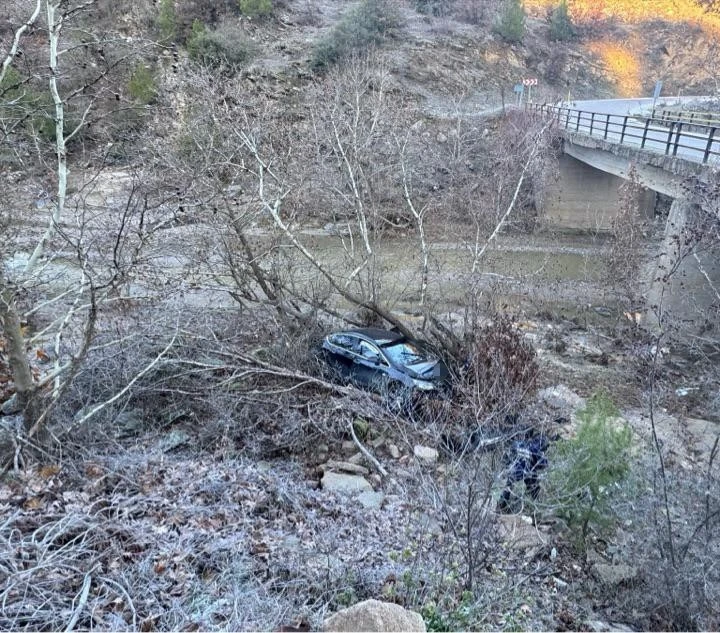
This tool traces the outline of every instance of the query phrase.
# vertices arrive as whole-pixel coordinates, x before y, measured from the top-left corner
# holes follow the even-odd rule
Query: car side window
[[[331,337],[330,342],[335,345],[348,351],[354,351],[355,346],[356,348],[357,339],[351,336],[338,334]]]
[[[377,348],[369,343],[361,340],[359,344],[359,353],[362,358],[366,360],[374,362],[378,361],[383,364],[386,364],[385,360]]]

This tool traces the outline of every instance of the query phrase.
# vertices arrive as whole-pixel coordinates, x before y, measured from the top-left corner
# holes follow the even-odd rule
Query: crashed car
[[[392,408],[402,408],[419,393],[438,395],[445,393],[449,385],[449,373],[445,364],[425,343],[408,338],[396,332],[377,328],[368,328],[331,333],[326,336],[321,345],[322,355],[335,377],[386,396]]]

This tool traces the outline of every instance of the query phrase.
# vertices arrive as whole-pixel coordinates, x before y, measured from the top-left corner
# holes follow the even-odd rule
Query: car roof
[[[335,334],[357,335],[373,341],[380,345],[385,345],[389,343],[398,342],[406,339],[402,334],[392,331],[379,328],[363,328],[361,329],[357,329],[334,333]]]

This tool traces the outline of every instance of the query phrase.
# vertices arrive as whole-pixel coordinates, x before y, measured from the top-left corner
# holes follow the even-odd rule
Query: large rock
[[[565,384],[559,384],[554,386],[543,389],[538,392],[538,398],[549,407],[563,413],[572,413],[581,408],[585,408],[586,400],[571,390]]]
[[[532,518],[524,515],[497,515],[497,522],[498,534],[507,548],[522,553],[526,559],[533,559],[543,551],[547,550],[552,542],[546,528],[534,525]]]
[[[419,459],[427,463],[433,463],[437,461],[438,457],[438,451],[433,448],[420,445],[416,445],[414,448],[414,455]]]
[[[425,632],[426,628],[424,621],[418,613],[407,610],[396,604],[383,602],[375,600],[368,600],[340,611],[325,620],[323,626],[324,631],[352,632],[359,631],[394,632],[414,631]]]
[[[365,467],[355,463],[348,461],[329,460],[319,467],[325,471],[333,470],[345,472],[357,475],[365,475],[369,474],[369,470]]]
[[[633,580],[638,576],[638,569],[623,563],[617,564],[595,563],[592,568],[592,573],[598,580],[607,586],[614,587]]]
[[[372,486],[364,477],[357,475],[352,475],[343,473],[339,473],[331,471],[326,471],[321,480],[321,485],[323,489],[336,492],[348,493],[368,491],[372,491]]]
[[[380,507],[385,497],[384,493],[372,491],[366,491],[360,493],[357,497],[357,501],[366,509],[375,509]]]
[[[599,620],[589,620],[585,623],[589,630],[598,633],[631,633],[636,630],[628,626],[622,623],[610,623]]]
[[[20,412],[21,408],[18,399],[17,394],[13,394],[9,399],[4,402],[0,408],[0,412],[4,415],[12,415]]]

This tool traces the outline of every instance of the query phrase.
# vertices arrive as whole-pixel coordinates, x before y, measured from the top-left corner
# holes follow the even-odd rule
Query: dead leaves
[[[34,496],[36,497],[31,497],[25,500],[22,505],[23,509],[32,511],[40,509],[43,505],[43,500],[41,496]]]
[[[46,480],[52,478],[60,472],[61,468],[59,465],[53,465],[47,465],[40,468],[39,475],[41,478]]]
[[[87,462],[84,467],[84,471],[87,476],[93,479],[96,479],[104,475],[104,471],[102,467],[98,464],[93,462]]]

